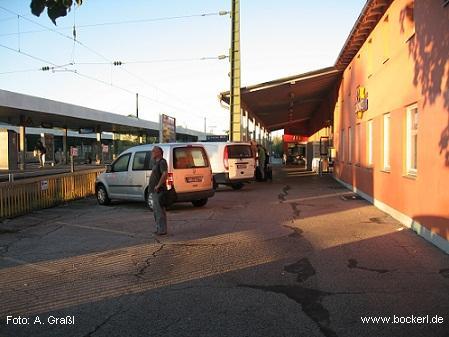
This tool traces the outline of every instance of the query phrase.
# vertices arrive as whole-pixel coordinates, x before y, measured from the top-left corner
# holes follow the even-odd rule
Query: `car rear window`
[[[253,157],[251,147],[250,145],[227,145],[228,153],[228,158],[236,159],[243,158],[251,158]]]
[[[208,166],[208,161],[207,156],[203,148],[199,147],[181,147],[174,149],[174,168],[176,169],[199,168]]]

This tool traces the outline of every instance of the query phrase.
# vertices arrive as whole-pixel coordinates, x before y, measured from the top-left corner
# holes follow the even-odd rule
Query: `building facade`
[[[343,72],[334,113],[334,146],[336,150],[336,158],[334,174],[337,179],[354,190],[449,254],[449,8],[448,1],[428,0],[394,0],[381,10],[377,9],[378,17],[373,19],[377,3],[386,3],[381,1],[368,1],[337,62]],[[368,108],[357,116],[357,103],[361,101],[361,95],[367,97]],[[367,22],[376,20],[366,36],[361,35],[364,29],[360,21]],[[358,35],[362,37],[357,47],[351,46],[348,41],[355,41]]]

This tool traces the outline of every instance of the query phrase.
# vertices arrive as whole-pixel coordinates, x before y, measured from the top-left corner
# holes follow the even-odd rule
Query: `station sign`
[[[75,157],[79,156],[78,155],[78,148],[76,147],[71,147],[70,150],[70,156]]]
[[[283,142],[288,143],[302,142],[306,142],[308,141],[308,137],[307,136],[295,135],[287,134],[285,134],[282,136]]]
[[[49,190],[48,189],[48,180],[43,180],[41,181],[40,182],[40,187],[41,191]]]
[[[228,141],[229,136],[227,135],[206,135],[206,141],[209,142],[224,142]]]

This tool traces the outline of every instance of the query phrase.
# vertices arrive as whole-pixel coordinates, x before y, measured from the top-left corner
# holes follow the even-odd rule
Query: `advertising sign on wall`
[[[160,142],[163,143],[176,142],[176,119],[167,115],[163,114],[161,115],[160,130]]]

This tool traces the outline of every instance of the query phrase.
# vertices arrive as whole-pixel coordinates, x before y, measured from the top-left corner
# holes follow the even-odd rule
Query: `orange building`
[[[334,114],[334,144],[336,151],[335,177],[340,181],[449,254],[449,0],[444,0],[402,0],[390,1],[375,0],[368,1],[345,44],[335,66],[343,72]]]
[[[306,154],[308,168],[312,167],[312,161],[323,159],[319,145],[323,135],[329,136],[332,158],[335,158],[333,173],[336,179],[440,248],[449,254],[449,0],[368,0],[365,5],[342,49],[334,66],[298,75],[241,88],[242,109],[246,118],[252,119],[268,131],[283,129],[285,134],[307,137]],[[229,102],[229,91],[220,95],[223,102]]]

